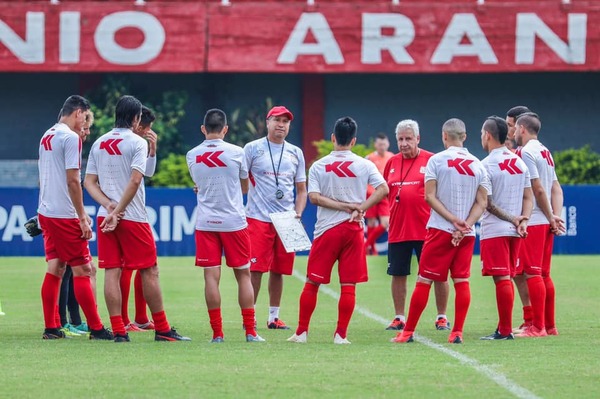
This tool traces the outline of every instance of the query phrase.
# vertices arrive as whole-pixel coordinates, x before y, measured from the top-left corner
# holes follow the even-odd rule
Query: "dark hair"
[[[208,134],[209,133],[220,133],[227,124],[227,120],[225,112],[219,109],[214,108],[207,111],[205,115],[203,124]]]
[[[345,146],[349,145],[352,139],[356,137],[357,129],[357,124],[353,118],[349,117],[344,117],[337,120],[334,127],[334,135],[336,139],[337,144],[341,146]]]
[[[528,112],[532,112],[531,111],[528,107],[524,106],[516,106],[508,110],[506,115],[507,117],[511,117],[515,119],[521,115]]]
[[[129,95],[125,95],[120,98],[117,103],[115,109],[115,128],[132,128],[135,118],[141,115],[142,111],[142,103],[138,99],[134,97]]]
[[[83,97],[79,95],[72,95],[67,98],[62,107],[59,113],[59,119],[62,117],[71,115],[74,112],[79,109],[86,111],[90,109],[90,104],[88,100]]]
[[[488,132],[498,141],[502,144],[505,143],[508,132],[508,126],[505,120],[498,116],[494,115],[488,117],[484,123],[483,127],[484,131]]]
[[[377,134],[375,138],[376,140],[378,139],[385,140],[389,140],[387,135],[384,133],[381,132]]]
[[[534,112],[530,112],[520,115],[516,121],[516,125],[517,124],[524,127],[530,134],[538,135],[541,128],[541,122],[537,114],[533,113]]]
[[[143,126],[148,126],[156,120],[156,116],[153,111],[149,108],[145,106],[142,106],[142,113],[140,123]]]

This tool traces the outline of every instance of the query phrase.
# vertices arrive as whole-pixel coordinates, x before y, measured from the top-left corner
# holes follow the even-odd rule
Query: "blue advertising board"
[[[191,189],[147,188],[147,210],[160,256],[193,256],[195,249],[194,235],[196,199]],[[555,238],[554,254],[600,254],[600,246],[596,240],[595,229],[600,221],[596,207],[600,202],[600,186],[563,186],[565,200],[562,214],[565,221],[567,230],[565,235]],[[0,256],[40,256],[44,254],[42,236],[32,238],[27,235],[23,226],[27,219],[36,213],[39,190],[26,188],[0,188]],[[303,215],[303,222],[311,239],[316,219],[316,208],[309,203]],[[94,219],[98,210],[98,205],[86,194],[84,198],[87,213]],[[95,234],[90,243],[91,253],[96,254]],[[385,250],[386,244],[380,242],[377,249]]]

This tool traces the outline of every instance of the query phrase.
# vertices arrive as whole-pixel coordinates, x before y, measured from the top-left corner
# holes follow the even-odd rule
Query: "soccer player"
[[[515,124],[518,117],[523,114],[532,111],[528,107],[524,106],[515,106],[507,111],[505,120],[508,126],[508,131],[507,138],[505,144],[508,148],[512,150],[511,147],[515,147],[516,142],[515,141],[515,132],[516,128]]]
[[[372,255],[377,255],[376,242],[379,237],[388,229],[390,218],[390,205],[387,198],[384,199],[366,211],[365,216],[367,226],[366,253]],[[379,133],[376,137],[374,143],[375,151],[367,155],[366,158],[375,164],[379,172],[383,174],[385,166],[390,158],[395,155],[389,151],[390,143],[388,137],[383,133]],[[367,188],[367,196],[371,195],[375,189],[369,185]]]
[[[121,268],[141,270],[144,296],[152,313],[152,317],[155,324],[155,341],[189,341],[189,338],[181,336],[169,323],[164,309],[158,274],[156,247],[149,223],[145,206],[145,191],[143,178],[146,170],[148,147],[147,141],[135,133],[142,114],[142,104],[135,97],[126,95],[120,98],[115,108],[115,128],[97,139],[90,152],[85,180],[85,187],[92,197],[102,206],[98,213],[97,222],[98,251],[99,267],[105,269],[105,297],[115,337],[115,342],[130,342],[122,317],[120,282]]]
[[[389,190],[383,178],[373,163],[352,153],[351,148],[356,144],[357,124],[351,117],[337,119],[331,139],[335,150],[314,163],[309,170],[309,198],[312,203],[318,206],[313,245],[309,255],[307,269],[307,279],[300,297],[299,320],[295,333],[287,341],[306,344],[311,316],[316,306],[319,286],[330,282],[333,266],[337,261],[341,291],[338,307],[338,319],[334,337],[334,344],[350,344],[347,338],[347,330],[355,305],[355,287],[357,283],[366,282],[368,278],[367,264],[363,241],[364,234],[362,219],[365,211],[380,201],[387,195]],[[367,200],[366,195],[367,183],[376,189]]]
[[[489,116],[482,126],[481,135],[482,148],[490,154],[482,162],[490,178],[493,194],[488,196],[487,209],[482,218],[480,242],[482,270],[482,276],[492,276],[496,287],[496,298],[499,320],[497,330],[493,333],[480,339],[487,340],[510,340],[514,338],[512,331],[512,311],[514,303],[514,288],[511,280],[520,264],[519,259],[519,249],[523,239],[527,234],[527,223],[532,211],[533,197],[528,168],[522,160],[505,146],[508,130],[508,126],[505,120],[497,116]]]
[[[521,257],[533,313],[533,324],[515,336],[520,337],[540,337],[548,335],[559,335],[555,323],[555,288],[550,274],[553,237],[564,232],[564,221],[559,217],[563,206],[563,193],[554,169],[554,163],[551,153],[538,139],[538,135],[541,128],[541,122],[536,114],[526,113],[517,118],[515,137],[518,145],[523,146],[521,150],[521,156],[529,170],[534,198],[534,206],[528,225],[528,234],[523,245]]]
[[[40,191],[38,211],[39,224],[43,232],[44,243],[47,265],[47,272],[41,288],[41,293],[45,325],[43,339],[57,339],[65,337],[60,325],[57,308],[61,279],[67,263],[72,267],[75,296],[85,315],[90,329],[90,339],[112,340],[113,336],[109,330],[105,329],[97,310],[97,306],[90,280],[92,269],[88,241],[92,236],[91,221],[84,208],[80,176],[82,140],[80,136],[87,112],[90,108],[89,102],[81,96],[73,95],[66,100],[59,114],[59,121],[43,135],[39,148],[39,161]]]
[[[446,121],[442,128],[442,139],[446,150],[432,156],[427,163],[425,178],[425,191],[426,199],[432,210],[427,226],[427,232],[419,265],[419,275],[411,298],[407,322],[403,332],[399,332],[392,342],[404,343],[413,341],[413,335],[419,319],[427,304],[432,281],[446,281],[449,273],[454,282],[455,294],[455,319],[448,342],[458,344],[463,342],[462,336],[464,324],[470,303],[469,278],[475,238],[475,233],[472,227],[485,210],[490,189],[488,176],[480,161],[463,147],[466,136],[465,123],[459,119],[453,118]]]
[[[384,170],[383,175],[389,187],[388,201],[390,205],[390,225],[388,243],[388,275],[392,276],[391,285],[391,291],[396,315],[386,330],[402,330],[405,325],[405,304],[407,292],[407,277],[410,273],[411,259],[414,250],[418,260],[420,260],[430,208],[425,199],[425,189],[424,176],[427,163],[432,153],[419,148],[420,137],[419,126],[415,120],[404,120],[399,122],[396,128],[396,137],[400,153],[392,157],[386,165]],[[449,330],[450,326],[446,314],[449,292],[448,283],[435,281],[434,285],[438,313],[435,324],[437,330]]]
[[[222,324],[221,303],[219,284],[221,273],[221,256],[224,250],[227,265],[232,268],[238,285],[238,300],[241,310],[247,342],[264,342],[265,340],[256,333],[255,326],[254,296],[250,273],[250,238],[244,210],[242,192],[248,190],[248,171],[243,148],[223,141],[228,129],[226,115],[221,109],[209,109],[205,115],[201,129],[206,138],[202,143],[188,152],[186,158],[190,174],[197,188],[197,214],[195,238],[196,242],[196,265],[204,268],[205,296],[210,322],[213,332],[212,342],[217,343],[223,342],[224,336]]]
[[[261,288],[262,274],[269,272],[268,290],[269,294],[269,314],[267,324],[268,329],[289,329],[279,317],[280,306],[283,289],[283,275],[292,275],[295,253],[287,253],[271,222],[270,213],[294,210],[299,219],[306,206],[306,177],[304,156],[301,149],[286,141],[293,115],[285,106],[275,106],[268,112],[266,122],[268,136],[248,143],[244,148],[249,173],[250,185],[248,193],[246,211],[249,228],[253,233],[253,239],[251,251],[251,276],[254,294],[255,305]],[[294,197],[294,187],[296,192]]]
[[[153,322],[149,320],[146,309],[147,304],[144,298],[141,275],[139,269],[136,273],[134,280],[135,312],[135,317],[133,322],[129,319],[128,310],[128,302],[133,271],[132,269],[122,269],[121,274],[120,285],[122,297],[122,315],[124,323],[128,332],[137,332],[141,331],[154,330],[155,326]],[[150,177],[154,175],[156,164],[157,135],[152,129],[153,122],[157,119],[154,112],[146,106],[142,106],[142,113],[140,122],[134,133],[146,139],[149,145],[146,165],[145,176]]]

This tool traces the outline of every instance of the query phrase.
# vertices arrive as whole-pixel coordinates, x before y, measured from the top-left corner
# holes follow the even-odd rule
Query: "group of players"
[[[310,319],[315,308],[320,284],[328,284],[336,261],[341,287],[334,344],[348,344],[347,330],[355,305],[355,284],[368,281],[366,250],[373,245],[372,234],[364,245],[364,213],[378,204],[389,207],[389,266],[396,317],[388,329],[401,330],[393,342],[409,342],[428,299],[430,285],[435,282],[438,308],[437,329],[450,329],[445,313],[448,295],[447,275],[449,271],[456,288],[456,319],[448,342],[459,343],[470,300],[468,281],[474,242],[473,224],[482,216],[482,259],[484,275],[495,276],[500,320],[497,331],[488,339],[510,339],[513,297],[511,278],[524,273],[527,285],[518,286],[525,306],[530,295],[532,320],[520,336],[557,334],[554,322],[554,290],[549,274],[552,235],[565,229],[561,220],[562,194],[554,173],[552,156],[536,139],[541,125],[538,116],[526,110],[521,117],[487,118],[482,129],[482,145],[491,155],[481,163],[462,146],[467,133],[463,122],[455,118],[444,123],[442,137],[446,150],[435,155],[420,149],[418,124],[410,119],[399,123],[395,132],[400,152],[385,163],[383,176],[374,163],[351,152],[357,138],[357,123],[349,116],[336,121],[331,138],[335,151],[311,165],[307,181],[303,151],[285,140],[294,115],[284,106],[273,107],[267,115],[267,136],[240,147],[223,141],[228,129],[226,114],[218,109],[207,110],[201,130],[206,139],[185,156],[198,200],[196,227],[196,265],[203,268],[207,308],[215,344],[224,341],[219,285],[222,257],[235,274],[246,342],[264,342],[257,332],[255,306],[264,273],[269,273],[269,329],[289,329],[279,316],[284,276],[293,273],[294,253],[287,253],[271,222],[269,213],[292,210],[300,219],[308,198],[318,207],[313,246],[309,254],[306,281],[300,297],[298,327],[288,341],[307,343]],[[85,120],[90,118],[90,104],[83,96],[70,96],[61,109],[58,122],[43,135],[39,149],[40,195],[38,214],[48,266],[41,290],[45,324],[43,339],[64,338],[57,310],[60,282],[67,265],[72,266],[74,294],[89,324],[90,338],[130,342],[128,331],[153,328],[156,341],[189,341],[170,326],[164,310],[158,274],[156,248],[145,209],[144,176],[152,176],[155,167],[156,135],[150,130],[155,116],[133,96],[123,96],[116,105],[114,129],[97,139],[90,150],[84,185],[91,197],[101,205],[97,218],[98,264],[105,272],[104,292],[112,330],[106,329],[98,314],[95,295],[95,271],[86,241],[92,237],[91,220],[84,211],[80,174]],[[419,259],[419,276],[410,304],[408,321],[404,315],[406,282],[413,250]],[[127,299],[132,272],[136,270],[136,324],[128,322]],[[521,148],[522,160],[503,145],[512,132]],[[380,234],[387,227],[385,218],[375,233]],[[152,320],[145,316],[146,305],[150,308]],[[248,194],[245,208],[242,194]]]

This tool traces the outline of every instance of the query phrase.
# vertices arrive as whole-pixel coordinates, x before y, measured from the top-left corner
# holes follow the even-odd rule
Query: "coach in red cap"
[[[267,131],[266,137],[248,143],[244,148],[250,181],[246,211],[249,232],[252,236],[251,255],[251,278],[254,290],[255,305],[259,293],[263,274],[269,272],[268,290],[269,294],[269,314],[267,325],[268,329],[289,329],[279,317],[279,311],[283,288],[283,275],[292,275],[295,253],[287,253],[272,224],[269,214],[275,212],[294,211],[299,218],[305,209],[307,197],[305,162],[302,150],[285,140],[289,132],[293,115],[285,106],[275,106],[268,112],[266,121]]]

